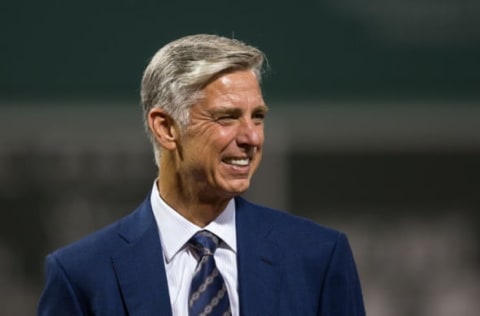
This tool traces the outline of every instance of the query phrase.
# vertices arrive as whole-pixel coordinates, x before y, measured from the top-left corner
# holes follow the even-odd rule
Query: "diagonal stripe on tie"
[[[220,242],[219,238],[213,234],[204,230],[194,235],[189,242],[190,249],[199,262],[193,277],[190,289],[189,300],[189,316],[226,316],[231,315],[230,302],[229,303],[228,292],[224,280],[216,265],[213,255]]]

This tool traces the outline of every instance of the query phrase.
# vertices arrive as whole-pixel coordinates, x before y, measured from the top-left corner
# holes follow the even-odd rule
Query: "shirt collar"
[[[150,199],[153,212],[159,231],[160,238],[166,262],[169,263],[173,258],[185,245],[192,236],[199,231],[204,230],[208,230],[216,235],[224,241],[219,247],[226,247],[236,253],[236,237],[235,214],[235,204],[233,198],[229,201],[224,211],[221,212],[219,216],[206,226],[202,228],[192,223],[182,216],[167,204],[160,196],[156,181],[154,182]]]

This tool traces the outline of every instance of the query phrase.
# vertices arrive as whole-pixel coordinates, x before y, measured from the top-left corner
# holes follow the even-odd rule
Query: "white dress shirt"
[[[228,204],[224,211],[213,221],[203,228],[190,222],[173,209],[161,198],[155,180],[150,200],[158,228],[163,252],[169,292],[173,316],[188,316],[188,300],[190,284],[196,267],[197,261],[186,245],[187,241],[197,232],[205,229],[215,234],[222,240],[214,255],[217,266],[225,281],[228,293],[233,316],[239,316],[238,284],[236,255],[237,251],[236,240],[235,211],[235,204],[233,198]]]

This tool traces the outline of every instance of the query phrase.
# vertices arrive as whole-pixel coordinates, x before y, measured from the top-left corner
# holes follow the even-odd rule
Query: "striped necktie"
[[[219,237],[208,231],[204,230],[195,234],[188,242],[190,249],[198,261],[192,281],[189,296],[189,316],[227,316],[231,315],[230,302],[229,303],[228,293],[224,279],[217,268],[213,255],[220,242]]]

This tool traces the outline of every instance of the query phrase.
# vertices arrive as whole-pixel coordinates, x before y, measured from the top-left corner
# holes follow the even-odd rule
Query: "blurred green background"
[[[245,1],[234,3],[223,1],[197,2],[175,1],[117,1],[105,0],[76,2],[48,1],[11,1],[2,3],[0,16],[2,45],[0,53],[0,91],[3,97],[119,97],[136,98],[141,73],[152,54],[165,43],[183,35],[198,33],[212,33],[235,37],[262,48],[269,58],[272,68],[271,76],[264,84],[269,96],[294,98],[423,97],[478,98],[480,36],[479,7],[477,1],[465,0],[456,1],[342,0],[300,0],[295,2]]]
[[[265,51],[271,68],[263,80],[264,96],[271,110],[266,125],[267,144],[263,163],[247,196],[254,201],[292,212],[345,231],[350,238],[362,281],[369,316],[471,316],[480,309],[478,298],[480,294],[480,195],[480,2],[472,0],[352,0],[207,2],[117,1],[88,1],[78,2],[23,0],[0,3],[0,210],[0,308],[5,315],[33,315],[43,282],[43,259],[48,252],[73,241],[127,214],[147,195],[156,173],[149,144],[143,133],[139,103],[139,85],[143,70],[154,52],[169,41],[188,34],[211,33],[238,38]]]

